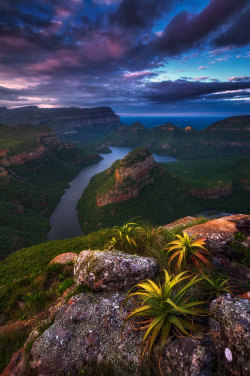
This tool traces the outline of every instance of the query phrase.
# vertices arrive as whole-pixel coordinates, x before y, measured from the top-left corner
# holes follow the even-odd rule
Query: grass
[[[0,310],[5,316],[5,320],[16,319],[23,315],[23,311],[19,309],[17,302],[20,302],[25,295],[29,292],[33,294],[39,289],[45,292],[48,290],[48,286],[52,287],[51,295],[49,294],[45,295],[44,303],[47,304],[57,296],[58,286],[64,282],[58,279],[56,284],[52,286],[54,281],[63,271],[58,265],[47,268],[50,261],[58,255],[67,252],[74,252],[79,253],[85,249],[102,249],[107,238],[111,237],[113,233],[113,229],[105,229],[87,236],[83,236],[72,239],[60,240],[47,242],[24,249],[22,249],[8,256],[4,261],[0,262]],[[41,282],[40,288],[35,282],[36,278],[43,276],[45,281]],[[66,274],[65,278],[72,278],[70,274]],[[29,312],[25,312],[26,318]]]
[[[16,331],[11,332],[0,336],[0,371],[1,373],[8,364],[10,359],[10,358],[14,352],[18,351],[21,348],[28,337],[29,333],[30,332],[26,330],[20,331],[16,330]]]
[[[0,259],[4,258],[10,253],[18,249],[43,242],[50,227],[49,222],[49,217],[56,206],[69,182],[83,166],[95,162],[97,158],[93,160],[88,160],[89,152],[75,148],[67,150],[53,150],[46,154],[42,159],[34,160],[23,165],[12,165],[7,168],[11,177],[8,181],[0,178]],[[7,127],[7,133],[16,133],[20,139],[27,127],[28,135],[31,139],[30,132],[36,135],[40,127],[23,126],[23,127]],[[4,147],[3,129],[0,125],[0,144]],[[32,146],[25,144],[26,152]],[[76,164],[76,161],[81,161],[81,166]],[[12,149],[16,152],[16,148]]]

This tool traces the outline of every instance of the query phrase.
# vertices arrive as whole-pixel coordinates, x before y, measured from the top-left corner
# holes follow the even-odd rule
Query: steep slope
[[[116,179],[116,171],[121,167],[121,162],[116,162],[111,168],[93,177],[78,203],[78,216],[83,231],[87,233],[102,227],[109,227],[122,224],[132,218],[138,218],[149,221],[155,225],[160,225],[184,216],[191,215],[204,210],[213,209],[222,211],[246,213],[250,211],[250,199],[249,190],[250,174],[249,170],[250,160],[249,156],[244,157],[203,159],[199,160],[189,160],[164,164],[156,164],[154,168],[149,171],[149,184],[145,185],[139,192],[133,182],[127,182],[125,190],[137,193],[128,199],[122,195],[123,189]],[[140,185],[139,177],[136,185]],[[136,162],[134,166],[136,171]],[[133,172],[133,166],[130,167]]]
[[[105,206],[113,203],[125,201],[138,196],[140,191],[147,185],[153,182],[152,171],[156,164],[151,153],[144,149],[139,149],[130,153],[121,161],[115,164],[115,171],[113,171],[114,167],[108,170],[107,173],[110,177],[106,182],[101,191],[98,192],[96,202],[99,207]]]
[[[184,129],[179,128],[172,124],[165,124],[152,129],[147,129],[141,123],[136,123],[129,127],[122,127],[105,138],[107,144],[116,145],[120,145],[135,147],[146,147],[151,151],[156,153],[175,156],[182,159],[191,158],[204,158],[216,156],[234,156],[250,153],[250,116],[235,116],[217,122],[209,126],[202,130],[196,131],[189,127]]]
[[[11,126],[20,124],[41,125],[47,125],[54,129],[58,134],[66,139],[71,139],[75,141],[79,141],[79,136],[83,141],[87,141],[90,138],[95,138],[105,134],[115,129],[120,123],[120,118],[114,113],[112,109],[107,107],[87,108],[39,108],[35,106],[28,106],[12,109],[8,109],[4,107],[0,108],[0,124],[11,125]]]
[[[62,143],[53,130],[48,127],[33,127],[29,125],[15,126],[14,127],[0,126],[0,231],[0,258],[17,249],[43,241],[49,229],[49,217],[59,200],[68,183],[81,167],[99,159],[98,155],[85,152],[69,144]]]

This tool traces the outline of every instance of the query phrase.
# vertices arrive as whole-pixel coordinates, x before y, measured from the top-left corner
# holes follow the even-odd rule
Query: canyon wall
[[[137,197],[140,191],[147,185],[153,182],[153,178],[151,173],[153,168],[157,165],[151,153],[144,149],[140,149],[130,153],[122,160],[120,162],[120,168],[115,169],[114,173],[115,179],[115,183],[113,187],[105,192],[97,195],[96,202],[99,207],[105,206],[110,204],[128,200]],[[108,169],[107,173],[110,173]]]

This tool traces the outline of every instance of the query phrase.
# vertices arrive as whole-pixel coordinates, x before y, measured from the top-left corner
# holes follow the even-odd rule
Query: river
[[[130,152],[132,149],[128,147],[111,147],[112,153],[104,154],[100,154],[103,159],[94,164],[84,167],[73,180],[69,183],[70,187],[66,190],[57,206],[51,216],[50,219],[51,228],[47,236],[47,240],[54,240],[65,239],[79,236],[83,234],[78,221],[76,206],[84,190],[88,185],[91,177],[105,170],[111,166],[114,161],[124,158],[126,154]],[[158,162],[162,162],[164,163],[176,161],[176,159],[172,157],[158,155],[153,153],[154,159]]]

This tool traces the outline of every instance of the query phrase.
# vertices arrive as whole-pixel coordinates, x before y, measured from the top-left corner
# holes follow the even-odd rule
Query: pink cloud
[[[239,77],[231,76],[233,77],[229,77],[228,81],[230,82],[239,81],[249,81],[250,79],[250,77],[248,76],[237,76]]]
[[[207,76],[204,76],[200,77],[194,78],[195,81],[199,81],[208,79],[208,77]]]
[[[129,72],[124,74],[123,76],[126,78],[135,78],[144,77],[149,75],[152,73],[149,71],[145,70],[143,71]]]
[[[205,66],[199,66],[198,69],[201,70],[208,68]]]
[[[111,58],[118,59],[124,56],[126,49],[125,45],[122,41],[117,38],[104,35],[100,33],[96,33],[91,36],[86,41],[82,41],[82,49],[81,51],[86,60],[93,61],[103,61],[107,60]]]

